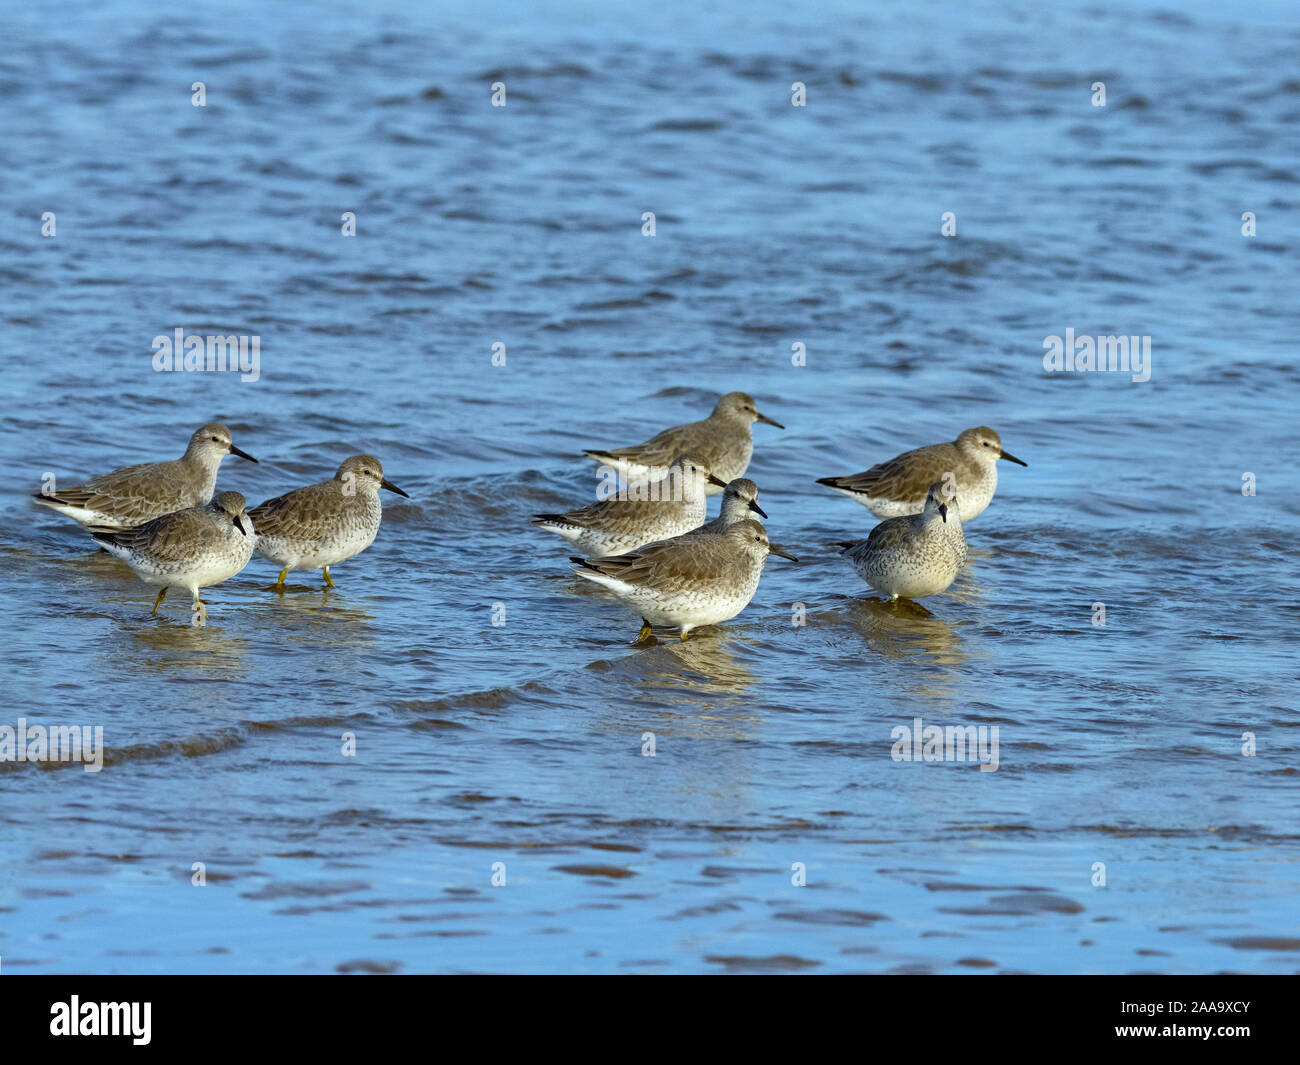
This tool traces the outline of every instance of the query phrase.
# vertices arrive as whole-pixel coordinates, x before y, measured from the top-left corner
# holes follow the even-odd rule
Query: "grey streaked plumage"
[[[34,501],[67,515],[92,530],[126,529],[141,525],[157,517],[206,503],[212,499],[219,467],[226,454],[234,454],[254,462],[258,461],[232,444],[230,431],[223,425],[210,423],[195,431],[183,456],[177,460],[129,466],[92,479],[81,485],[33,495]]]
[[[199,589],[220,583],[241,571],[250,560],[257,534],[245,510],[245,498],[238,492],[223,492],[210,502],[165,515],[137,527],[116,531],[97,531],[92,538],[111,553],[128,564],[145,584],[161,588],[154,607],[154,614],[168,587],[178,587],[190,590],[200,610]]]
[[[770,544],[764,527],[756,521],[744,520],[731,526],[724,532],[653,544],[626,554],[598,559],[574,558],[575,574],[607,588],[642,615],[644,638],[652,625],[679,627],[683,641],[691,629],[728,620],[741,612],[754,597],[768,552],[796,561],[778,546]]]
[[[742,477],[748,468],[753,449],[751,426],[756,420],[784,429],[779,423],[757,411],[753,398],[745,393],[733,392],[720,397],[709,418],[663,430],[644,444],[608,450],[588,449],[583,453],[600,462],[625,469],[629,478],[646,476],[651,468],[667,466],[675,456],[685,453],[692,454],[706,465],[719,479],[720,483],[709,488],[707,494],[714,494],[729,481]]]
[[[945,483],[937,481],[929,488],[922,513],[891,518],[877,525],[866,540],[844,542],[838,545],[865,582],[892,598],[916,599],[944,591],[952,584],[967,557],[967,548],[962,528],[958,498],[945,497]]]
[[[373,543],[382,520],[382,506],[377,495],[381,487],[408,498],[408,494],[385,478],[381,463],[372,455],[349,456],[338,468],[333,479],[300,488],[265,501],[250,512],[259,530],[257,552],[283,568],[278,583],[282,588],[285,575],[295,569],[323,569],[327,585],[332,585],[328,567],[358,554]]]
[[[988,426],[964,430],[954,441],[919,448],[905,452],[856,475],[821,478],[817,482],[837,490],[865,506],[880,519],[919,513],[924,507],[930,485],[951,475],[953,489],[961,502],[961,521],[968,521],[979,515],[990,503],[997,485],[996,461],[1000,458],[1022,465],[1028,465],[1002,449],[999,435]]]
[[[719,515],[695,531],[702,534],[721,533],[740,521],[747,520],[757,521],[755,514],[767,519],[767,515],[757,503],[759,491],[756,483],[750,479],[737,477],[729,481],[723,491],[723,497]]]
[[[723,533],[733,525],[745,520],[750,520],[760,524],[756,515],[767,518],[766,514],[757,503],[758,489],[754,481],[744,478],[737,478],[728,483],[723,492],[720,512],[717,517],[694,529],[660,542],[680,542],[702,536]]]
[[[630,489],[631,498],[613,497],[564,513],[534,515],[533,523],[568,540],[588,555],[595,557],[614,555],[697,528],[703,523],[706,512],[705,482],[721,484],[701,461],[691,455],[678,455],[670,462],[665,476],[654,482],[641,482]]]

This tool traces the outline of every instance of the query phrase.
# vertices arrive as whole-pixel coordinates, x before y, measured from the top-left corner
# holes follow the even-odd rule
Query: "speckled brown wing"
[[[679,503],[669,500],[661,501],[612,499],[592,504],[558,516],[561,520],[578,527],[595,530],[612,536],[635,535],[661,515],[665,507],[680,507]]]
[[[93,538],[100,543],[111,543],[132,551],[146,551],[155,562],[186,562],[193,558],[196,546],[215,534],[215,526],[211,516],[202,509],[188,509],[166,515],[130,529],[95,533]]]
[[[883,496],[895,498],[907,479],[910,466],[909,460],[916,452],[907,452],[878,464],[863,472],[848,476],[824,479],[824,484],[833,482],[833,486],[873,497]],[[928,482],[921,492],[928,490]]]
[[[901,501],[906,500],[924,499],[931,485],[942,476],[943,472],[958,472],[968,466],[952,444],[946,443],[909,450],[857,474],[819,479],[820,483],[873,498],[883,498]]]
[[[662,542],[621,555],[597,559],[572,559],[578,564],[631,585],[716,582],[730,579],[746,560],[735,551],[728,537],[720,535],[715,537],[700,537],[689,543]]]
[[[309,542],[321,539],[338,520],[337,499],[342,482],[332,480],[304,487],[265,501],[248,513],[257,536],[283,537]]]
[[[911,527],[909,520],[905,517],[887,519],[872,530],[867,539],[854,542],[845,549],[844,553],[847,557],[855,559],[862,556],[893,550],[905,540]]]
[[[887,551],[894,548],[906,539],[912,527],[912,523],[906,518],[897,518],[884,521],[873,529],[869,535],[866,542],[868,551]]]
[[[592,449],[585,454],[630,461],[642,465],[667,467],[679,454],[690,452],[705,462],[709,457],[699,452],[706,449],[707,431],[704,427],[706,420],[667,428],[643,444],[608,450]]]
[[[178,461],[132,465],[91,479],[84,484],[59,490],[48,497],[55,502],[103,513],[129,515],[133,511],[156,510],[171,503],[177,511],[191,506],[196,501],[186,497],[177,471]]]

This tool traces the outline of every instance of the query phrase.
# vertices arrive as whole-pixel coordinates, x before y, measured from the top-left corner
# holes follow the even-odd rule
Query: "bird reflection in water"
[[[651,675],[671,684],[678,684],[700,694],[744,694],[756,682],[753,673],[734,658],[727,646],[737,641],[733,633],[724,634],[717,628],[700,630],[695,638],[684,642],[671,640],[661,642],[657,648],[648,648],[646,652],[651,661]]]

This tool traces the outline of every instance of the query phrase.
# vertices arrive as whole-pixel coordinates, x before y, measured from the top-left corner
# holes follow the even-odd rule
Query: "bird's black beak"
[[[726,488],[727,483],[715,475],[711,473],[707,476],[708,483],[714,485]]]
[[[757,421],[774,426],[780,429],[785,429],[784,425],[765,415],[757,412],[755,412]]]
[[[749,504],[749,509],[766,519],[768,516],[757,503],[756,501],[751,501]]]
[[[948,505],[941,503],[937,507],[945,524],[948,511]]]
[[[793,562],[798,562],[799,560],[786,552],[778,545],[770,544],[769,542],[769,552],[777,555]]]
[[[1027,467],[1027,463],[1020,459],[1003,450],[999,454],[999,458]]]
[[[252,462],[257,463],[258,461],[252,456],[238,447],[231,443],[229,449],[230,453]]]
[[[235,526],[243,535],[248,535],[238,515],[234,515],[232,519]]]
[[[410,497],[407,493],[385,478],[381,480],[381,487],[389,490],[404,497],[409,499]]]

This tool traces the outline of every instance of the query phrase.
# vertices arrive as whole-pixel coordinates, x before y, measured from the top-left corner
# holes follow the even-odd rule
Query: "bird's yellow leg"
[[[643,641],[649,638],[652,634],[652,630],[650,624],[643,617],[642,624],[638,637],[637,642]]]
[[[155,600],[151,616],[156,616],[159,607],[165,598],[167,588],[165,585],[159,592]]]
[[[680,642],[685,642],[687,638],[688,628],[683,627],[681,631],[680,638]]]
[[[274,587],[277,591],[283,592],[285,580],[287,575],[290,571],[290,567],[285,567],[280,573],[277,581]]]
[[[323,572],[325,583],[328,588],[335,588],[336,586],[331,578],[328,566],[323,567]]]

